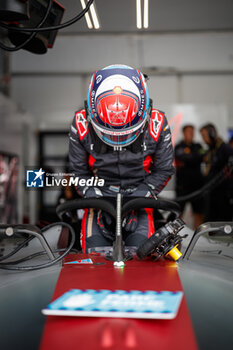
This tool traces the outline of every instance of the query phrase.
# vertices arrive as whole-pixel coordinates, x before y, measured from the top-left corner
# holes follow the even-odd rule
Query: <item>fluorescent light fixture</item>
[[[88,12],[86,12],[85,17],[87,25],[89,29],[93,29],[93,25],[92,23]],[[85,0],[80,0],[82,8],[83,8],[83,11],[86,7]]]
[[[100,26],[97,14],[96,9],[94,4],[93,3],[90,7],[90,11],[91,13],[94,26],[95,29],[99,29],[100,27]]]
[[[85,17],[87,25],[89,29],[93,29],[93,26],[95,29],[99,29],[100,27],[99,19],[98,18],[96,8],[94,2],[90,7],[89,11],[85,14]],[[80,0],[82,8],[85,9],[86,7],[86,1],[84,0]],[[89,12],[90,10],[91,15],[90,17]]]
[[[85,17],[87,25],[89,29],[93,29],[93,25],[92,23],[88,12],[86,12]],[[84,9],[86,8],[85,0],[80,0],[83,10]]]
[[[143,26],[144,28],[148,28],[149,26],[149,0],[144,0],[144,15]]]
[[[141,0],[136,0],[136,16],[137,24],[137,28],[140,29],[142,28],[142,20],[141,5]]]
[[[144,1],[143,8],[143,28],[147,29],[149,26],[149,0],[142,0]],[[136,15],[137,27],[138,29],[142,29],[142,4],[141,0],[136,0]]]

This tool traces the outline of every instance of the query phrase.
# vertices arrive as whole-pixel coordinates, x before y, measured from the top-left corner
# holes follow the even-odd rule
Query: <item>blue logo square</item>
[[[34,187],[32,188],[44,187],[44,172],[41,167],[40,170],[27,170],[26,185],[26,187]]]

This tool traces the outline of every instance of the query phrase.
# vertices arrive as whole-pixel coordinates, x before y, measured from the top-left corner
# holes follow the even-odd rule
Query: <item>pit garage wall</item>
[[[215,123],[220,130],[221,136],[226,139],[228,126],[233,128],[233,33],[203,33],[146,35],[118,34],[114,35],[103,34],[75,35],[63,34],[61,30],[52,49],[48,50],[47,54],[39,56],[22,50],[11,55],[11,70],[12,74],[10,94],[12,99],[24,110],[30,112],[31,116],[32,130],[67,129],[73,117],[75,111],[83,106],[92,72],[97,69],[115,63],[120,63],[139,68],[150,76],[149,84],[150,96],[154,102],[154,106],[166,112],[168,119],[172,119],[178,112],[182,112],[184,116],[183,122],[188,121],[195,114],[198,119],[195,123],[198,127],[203,123],[211,121]],[[36,154],[35,143],[30,145],[32,154]],[[173,191],[173,182],[169,183],[168,191]],[[36,157],[29,163],[32,165],[36,164]],[[35,207],[32,200],[30,208]]]
[[[11,55],[11,68],[12,72],[11,97],[25,109],[30,111],[34,116],[34,124],[39,127],[46,127],[50,125],[54,128],[69,124],[75,110],[81,107],[86,96],[91,73],[98,68],[115,63],[124,63],[141,69],[150,75],[149,86],[151,95],[155,106],[163,110],[170,104],[184,103],[199,104],[225,104],[229,112],[229,125],[233,127],[233,33],[170,34],[158,35],[126,35],[120,34],[114,35],[68,35],[60,31],[53,49],[48,50],[47,55],[35,55],[22,50]]]

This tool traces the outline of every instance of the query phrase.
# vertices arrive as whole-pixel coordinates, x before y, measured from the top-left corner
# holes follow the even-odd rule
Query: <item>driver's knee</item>
[[[85,249],[82,249],[87,253],[89,249],[94,250],[94,248],[110,246],[112,246],[112,241],[109,240],[102,236],[98,236],[94,235],[96,236],[88,237],[86,238],[85,243]]]
[[[137,248],[148,239],[147,238],[145,235],[137,233],[132,233],[130,234],[126,237],[124,241],[125,241],[125,246],[128,246],[137,247]]]

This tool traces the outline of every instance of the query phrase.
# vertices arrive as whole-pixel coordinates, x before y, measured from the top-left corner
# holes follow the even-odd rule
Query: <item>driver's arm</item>
[[[88,161],[88,154],[81,143],[79,137],[75,124],[75,123],[74,119],[70,129],[69,138],[69,156],[70,170],[72,174],[80,179],[86,179],[84,180],[90,179],[93,175],[89,168]],[[75,186],[77,191],[79,195],[83,196],[86,190],[87,190],[85,186],[81,186],[78,184],[79,185]]]
[[[153,189],[154,195],[160,193],[175,172],[173,165],[174,153],[172,144],[170,128],[169,128],[166,117],[164,117],[163,125],[157,144],[153,158],[153,163],[151,167],[151,173],[146,177],[145,182]]]
[[[173,165],[174,152],[171,140],[171,133],[165,115],[162,127],[161,132],[158,139],[155,144],[155,148],[153,156],[153,160],[152,164],[150,168],[150,173],[146,176],[144,181],[130,194],[130,196],[139,197],[150,197],[152,194],[155,195],[159,194],[166,185],[175,171]]]

